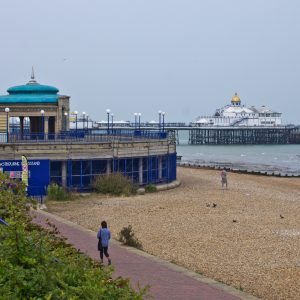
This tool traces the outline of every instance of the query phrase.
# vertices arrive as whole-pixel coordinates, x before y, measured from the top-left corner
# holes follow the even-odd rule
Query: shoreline
[[[181,182],[180,186],[174,189],[151,194],[139,195],[131,197],[111,197],[92,194],[79,200],[58,203],[48,202],[49,211],[91,230],[97,230],[101,219],[106,219],[115,239],[123,227],[131,225],[145,252],[178,265],[256,296],[265,299],[297,299],[300,292],[299,282],[300,278],[300,220],[300,178],[268,177],[228,172],[229,190],[221,188],[219,171],[196,168],[178,168],[178,178]]]
[[[248,167],[250,166],[245,164],[244,165],[232,163],[210,162],[201,162],[188,161],[190,160],[183,161],[177,160],[177,166],[183,167],[198,168],[210,170],[219,170],[224,169],[231,172],[243,174],[249,174],[261,176],[265,176],[286,177],[300,177],[300,172],[296,172],[292,171],[288,172],[281,171],[259,170],[254,170]]]

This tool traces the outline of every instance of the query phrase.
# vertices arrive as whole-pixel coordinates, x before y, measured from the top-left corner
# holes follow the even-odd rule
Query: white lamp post
[[[140,131],[141,121],[141,115],[143,114],[139,113],[138,114],[138,121],[139,127],[138,125],[139,129]]]
[[[112,112],[111,114],[111,122],[112,134],[114,134],[113,128],[114,126],[114,116]]]
[[[44,117],[45,111],[42,109],[40,112],[42,116],[42,138],[44,138]]]
[[[10,111],[11,110],[7,107],[5,108],[6,116],[6,129],[7,143],[9,142],[9,124],[8,119],[9,119],[8,115]]]
[[[75,113],[75,127],[77,133],[77,121],[78,111],[73,112]]]
[[[159,117],[159,132],[161,129],[161,119],[162,111],[160,110],[158,111]]]
[[[137,127],[137,119],[138,113],[136,112],[134,113],[135,121],[134,126],[136,130]]]
[[[163,112],[162,113],[162,130],[164,133],[164,126],[165,124],[164,125],[165,121],[165,114],[167,113]]]
[[[109,136],[109,121],[110,109],[106,109],[107,117],[107,133]]]
[[[83,130],[85,126],[85,117],[86,113],[84,112],[82,112],[83,120]]]

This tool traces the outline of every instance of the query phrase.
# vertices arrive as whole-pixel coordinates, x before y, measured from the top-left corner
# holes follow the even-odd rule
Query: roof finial
[[[29,82],[27,83],[30,84],[37,84],[36,80],[35,79],[34,71],[34,67],[32,66],[31,78]]]
[[[31,79],[31,80],[35,80],[34,72],[34,68],[32,65]]]

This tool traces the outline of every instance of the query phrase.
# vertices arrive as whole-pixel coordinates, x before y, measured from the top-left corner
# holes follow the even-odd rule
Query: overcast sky
[[[106,118],[105,109],[110,108],[117,120],[134,120],[133,112],[142,112],[142,120],[158,119],[158,110],[166,111],[166,121],[191,121],[200,115],[212,115],[216,109],[229,103],[232,96],[237,91],[244,105],[264,105],[281,112],[286,122],[300,124],[300,59],[300,0],[104,0],[53,0],[49,1],[33,0],[0,0],[0,94],[6,94],[7,87],[27,83],[30,78],[31,66],[35,68],[36,78],[39,83],[56,86],[64,94],[71,96],[71,108],[80,112],[86,111],[96,122]]]

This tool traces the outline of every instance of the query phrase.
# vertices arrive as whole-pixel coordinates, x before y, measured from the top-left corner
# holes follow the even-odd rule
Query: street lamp
[[[114,124],[114,116],[115,115],[111,114],[111,122],[112,134],[114,134],[113,130]]]
[[[42,109],[40,112],[42,116],[42,138],[44,138],[44,117],[45,111]]]
[[[66,112],[64,113],[65,119],[65,131],[67,131],[67,119],[68,113]]]
[[[107,133],[109,136],[109,121],[110,109],[106,109],[107,117]]]
[[[75,125],[76,123],[75,127],[77,133],[77,119],[78,111],[76,111],[74,112],[75,116]]]
[[[82,112],[83,119],[82,123],[83,121],[83,130],[85,126],[85,117],[86,113],[84,112]]]
[[[7,143],[9,142],[9,132],[8,132],[9,130],[8,125],[9,127],[8,116],[10,110],[7,106],[5,109],[6,115],[6,129]]]
[[[160,110],[158,111],[159,117],[159,132],[161,129],[161,119],[162,111]]]
[[[162,113],[162,130],[164,133],[164,127],[165,123],[164,125],[165,114],[167,113],[163,112]]]
[[[138,113],[138,125],[139,123],[138,127],[140,131],[141,119],[141,113]]]
[[[134,113],[135,121],[134,126],[136,130],[137,127],[137,119],[138,113],[136,112]]]

